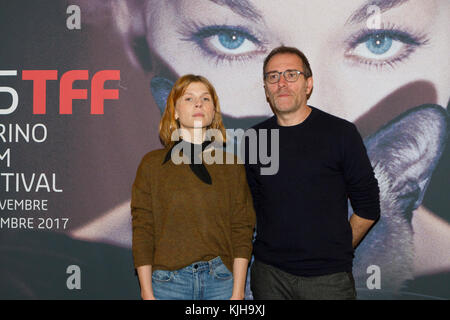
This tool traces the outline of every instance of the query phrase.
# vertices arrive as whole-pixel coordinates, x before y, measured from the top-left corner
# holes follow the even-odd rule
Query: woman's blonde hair
[[[187,87],[192,83],[199,82],[204,84],[207,88],[212,98],[215,110],[215,114],[211,124],[207,129],[218,129],[221,133],[223,142],[226,142],[226,135],[225,128],[222,122],[222,116],[221,116],[219,100],[216,91],[210,82],[204,77],[199,75],[187,74],[178,79],[173,86],[167,99],[166,106],[159,125],[159,134],[162,144],[166,147],[170,147],[177,141],[171,141],[172,133],[180,127],[178,120],[175,120],[175,106],[178,99],[184,94]]]

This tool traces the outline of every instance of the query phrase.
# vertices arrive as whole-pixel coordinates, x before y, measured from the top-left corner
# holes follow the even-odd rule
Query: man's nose
[[[278,82],[278,87],[283,87],[287,86],[287,82],[286,79],[285,79],[283,74],[280,74],[280,78]]]

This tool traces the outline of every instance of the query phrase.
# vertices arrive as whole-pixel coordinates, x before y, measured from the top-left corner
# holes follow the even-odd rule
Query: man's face
[[[302,73],[295,82],[287,82],[283,75],[280,76],[280,80],[276,83],[272,84],[264,80],[264,87],[266,96],[275,114],[287,114],[294,113],[306,105],[307,101],[307,97],[311,92],[313,85],[313,81],[312,77],[306,78]],[[287,70],[296,70],[304,72],[303,63],[300,57],[295,54],[287,53],[275,54],[269,61],[265,69],[265,73],[274,71],[279,72],[283,72]]]

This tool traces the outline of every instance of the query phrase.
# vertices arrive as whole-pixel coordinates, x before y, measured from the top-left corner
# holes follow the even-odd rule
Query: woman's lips
[[[200,113],[197,113],[193,114],[193,117],[204,117],[204,114]]]

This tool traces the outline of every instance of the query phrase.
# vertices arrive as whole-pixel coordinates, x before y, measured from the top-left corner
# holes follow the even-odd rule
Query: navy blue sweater
[[[355,212],[359,217],[375,220],[379,217],[380,211],[378,182],[375,177],[361,137],[356,128],[352,123],[311,107],[312,111],[305,121],[295,126],[283,127],[278,125],[275,116],[253,127],[258,133],[258,141],[261,136],[261,129],[279,129],[279,171],[272,175],[261,175],[261,167],[270,167],[259,162],[255,164],[249,163],[249,140],[246,138],[246,168],[248,181],[253,197],[257,218],[256,236],[253,253],[256,259],[295,275],[304,276],[316,276],[351,270],[353,257],[352,232],[348,219],[348,198]],[[271,151],[271,140],[269,134],[267,150]]]

